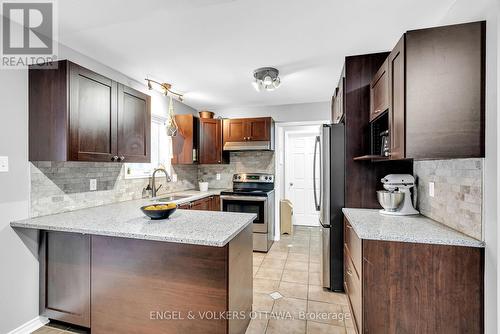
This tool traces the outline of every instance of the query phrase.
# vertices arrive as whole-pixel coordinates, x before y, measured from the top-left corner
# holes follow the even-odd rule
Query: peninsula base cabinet
[[[40,314],[54,320],[89,328],[93,334],[162,333],[244,334],[249,323],[253,297],[252,266],[252,225],[250,224],[224,246],[220,247],[83,234],[66,232],[42,231],[39,251],[40,265]],[[236,313],[240,317],[230,317]]]
[[[344,219],[344,284],[355,327],[359,333],[484,333],[483,283],[484,271],[484,249],[480,248],[373,240],[360,239],[357,235],[347,219]]]

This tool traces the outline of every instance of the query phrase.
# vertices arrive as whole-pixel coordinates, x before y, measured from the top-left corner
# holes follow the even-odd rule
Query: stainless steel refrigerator
[[[343,291],[343,216],[342,211],[345,201],[345,128],[343,123],[338,124],[326,124],[321,126],[321,135],[316,138],[315,147],[315,155],[313,171],[314,196],[316,208],[320,212],[319,219],[321,226],[321,277],[323,286],[333,291]],[[318,181],[317,174],[319,174],[319,183]]]

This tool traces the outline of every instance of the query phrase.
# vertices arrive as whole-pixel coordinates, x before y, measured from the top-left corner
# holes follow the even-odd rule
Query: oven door
[[[231,212],[248,213],[252,213],[257,214],[257,218],[253,221],[253,232],[264,233],[268,233],[268,212],[267,197],[251,196],[223,195],[221,195],[220,198],[221,199],[222,211]]]

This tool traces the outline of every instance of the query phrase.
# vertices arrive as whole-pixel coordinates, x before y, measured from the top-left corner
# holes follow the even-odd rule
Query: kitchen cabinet
[[[40,269],[39,273],[40,291],[39,306],[40,314],[51,319],[86,327],[90,327],[90,307],[91,303],[90,276],[90,235],[50,231],[41,231],[40,236],[39,255]]]
[[[389,108],[389,85],[388,62],[387,58],[374,76],[372,81],[370,85],[370,121],[372,121],[380,115]]]
[[[231,142],[254,141],[272,141],[274,122],[271,117],[262,117],[260,118],[227,119],[223,119],[223,135],[224,143]]]
[[[193,210],[216,211],[221,211],[220,208],[220,196],[218,195],[212,195],[204,198],[180,205],[177,207],[180,209]]]
[[[172,137],[173,156],[171,161],[173,165],[190,164],[194,164],[198,163],[199,127],[199,119],[189,114],[184,114],[180,115],[175,115],[175,120],[178,126],[178,132],[176,136]]]
[[[222,119],[208,119],[200,118],[200,141],[199,164],[225,164],[229,163],[229,152],[224,152],[222,145]]]
[[[390,159],[446,159],[484,157],[485,107],[485,21],[408,31],[404,34],[388,57],[389,125]],[[379,100],[374,92],[371,101],[372,105],[379,105]],[[377,74],[373,82],[377,81]]]
[[[32,65],[29,70],[29,161],[86,161],[119,162],[150,162],[150,135],[151,119],[150,100],[149,96],[69,61],[61,61],[51,64],[55,67],[50,69],[43,65]]]
[[[341,122],[343,118],[344,114],[344,91],[345,81],[344,76],[341,76],[337,87],[332,98],[332,103],[331,107],[332,111],[332,120],[334,124],[337,124]]]
[[[401,159],[405,157],[405,131],[406,127],[405,118],[405,39],[403,36],[397,44],[388,57],[389,99],[389,132],[390,154],[390,159]]]
[[[483,318],[483,275],[484,249],[471,247],[360,239],[346,218],[344,224],[344,285],[355,327],[358,333],[408,333],[412,332],[433,333],[482,333],[484,329]]]

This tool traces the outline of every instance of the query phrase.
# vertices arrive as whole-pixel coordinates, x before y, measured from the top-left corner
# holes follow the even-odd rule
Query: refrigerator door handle
[[[313,161],[313,186],[314,200],[316,211],[320,210],[321,197],[321,193],[320,192],[319,202],[318,199],[317,191],[316,178],[316,168],[317,160],[316,155],[318,151],[317,149],[320,143],[320,138],[318,135],[315,140],[314,150]],[[319,158],[321,162],[321,150],[319,150],[320,157]],[[321,169],[321,165],[320,163],[320,167]],[[321,172],[320,170],[320,174],[321,176]]]

